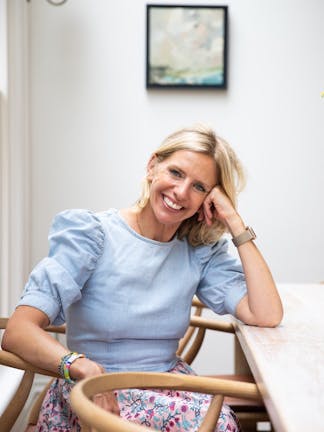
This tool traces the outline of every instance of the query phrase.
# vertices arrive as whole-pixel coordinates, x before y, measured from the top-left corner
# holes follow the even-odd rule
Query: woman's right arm
[[[102,242],[104,234],[99,220],[93,213],[83,210],[70,210],[57,214],[53,221],[49,236],[49,254],[35,266],[29,277],[18,306],[9,321],[2,342],[3,348],[16,354],[25,360],[40,367],[57,373],[61,358],[70,351],[43,329],[51,323],[64,323],[67,308],[74,302],[81,298],[81,289],[94,270],[96,262],[102,252]],[[70,370],[71,376],[77,379],[96,374],[101,367],[88,359],[79,358],[73,362]]]
[[[2,340],[2,348],[17,355],[27,361],[41,368],[54,372],[58,372],[58,367],[62,357],[70,352],[67,348],[60,343],[47,332],[43,329],[49,325],[49,320],[46,314],[38,309],[30,306],[18,306],[9,320],[8,324]],[[87,358],[81,358],[74,361],[71,366],[70,373],[71,377],[75,379],[80,379],[91,376],[97,375],[104,372],[103,367]]]
[[[53,372],[57,372],[61,357],[68,353],[68,350],[43,329],[50,324],[47,315],[38,309],[28,306],[19,306],[15,311],[9,320],[2,341],[2,348],[6,350],[14,353],[25,360],[39,367]]]
[[[54,372],[58,372],[58,367],[62,357],[70,351],[44,330],[49,324],[49,320],[46,314],[38,309],[30,306],[18,306],[8,322],[1,344],[2,348],[17,355],[27,361],[43,369]],[[105,373],[104,367],[87,358],[79,358],[72,363],[70,370],[70,377],[76,380]],[[97,398],[96,403],[109,411],[119,415],[119,408],[113,392],[103,394]]]

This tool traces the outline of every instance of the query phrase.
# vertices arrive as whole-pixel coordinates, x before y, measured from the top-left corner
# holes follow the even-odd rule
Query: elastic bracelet
[[[80,354],[76,352],[70,352],[62,357],[58,368],[58,371],[61,377],[65,379],[65,381],[71,384],[73,384],[76,382],[70,376],[70,368],[72,363],[76,360],[80,358],[85,358],[85,354]]]
[[[64,373],[63,368],[65,361],[74,353],[72,352],[69,353],[65,355],[61,358],[60,363],[58,367],[58,372],[61,377],[64,378]]]

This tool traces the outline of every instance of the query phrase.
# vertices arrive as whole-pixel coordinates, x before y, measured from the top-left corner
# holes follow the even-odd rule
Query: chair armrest
[[[46,331],[49,332],[54,333],[65,334],[66,332],[66,326],[64,323],[63,325],[57,326],[51,325],[45,328]]]
[[[190,320],[190,325],[196,327],[225,332],[230,333],[235,333],[234,326],[232,323],[223,321],[205,318],[204,317],[192,316]]]
[[[196,296],[194,296],[192,302],[192,306],[202,308],[208,308],[205,304],[200,301]]]
[[[4,318],[0,317],[0,329],[5,329],[7,325],[8,321],[8,318]]]
[[[0,350],[0,364],[18,369],[30,371],[36,373],[42,374],[43,375],[55,377],[59,377],[59,374],[57,373],[46,370],[33,365],[31,363],[27,362],[18,356],[12,353],[8,352],[4,350]]]

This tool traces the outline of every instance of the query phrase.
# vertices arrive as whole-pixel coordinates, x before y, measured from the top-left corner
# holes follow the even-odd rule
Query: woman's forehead
[[[184,171],[188,175],[192,175],[196,179],[212,185],[216,184],[216,163],[213,157],[204,153],[197,152],[189,150],[178,150],[171,155],[166,159],[162,162],[167,166],[173,164]]]

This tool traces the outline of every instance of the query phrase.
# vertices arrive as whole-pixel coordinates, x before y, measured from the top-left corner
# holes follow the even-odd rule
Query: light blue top
[[[247,291],[241,265],[227,252],[227,241],[223,239],[213,245],[193,247],[185,240],[174,239],[169,242],[159,242],[143,237],[130,228],[115,208],[101,213],[94,213],[84,210],[68,210],[56,215],[49,236],[50,247],[48,257],[44,258],[33,270],[18,304],[34,306],[47,314],[52,324],[67,323],[67,341],[69,349],[86,354],[90,358],[100,363],[109,371],[130,370],[165,371],[175,366],[178,341],[183,335],[189,323],[192,298],[194,294],[218,314],[235,314],[236,306]]]

